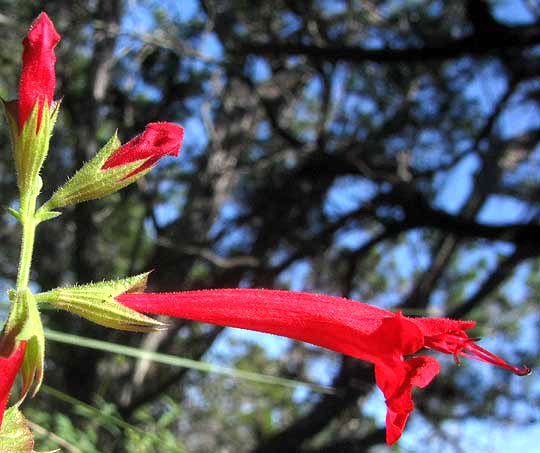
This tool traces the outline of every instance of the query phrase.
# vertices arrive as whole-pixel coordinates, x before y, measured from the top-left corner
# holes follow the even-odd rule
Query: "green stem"
[[[33,190],[25,194],[21,194],[20,201],[19,219],[22,225],[22,238],[16,288],[16,292],[13,292],[10,296],[10,311],[5,324],[0,334],[0,355],[11,353],[15,345],[16,336],[20,334],[30,313],[36,315],[40,326],[39,315],[37,312],[37,305],[34,298],[28,295],[30,292],[28,286],[30,275],[32,255],[35,239],[35,231],[37,226],[40,222],[35,213],[36,201],[39,190]]]
[[[17,279],[17,290],[23,289],[28,287],[32,257],[35,239],[35,231],[39,222],[36,218],[35,213],[36,202],[38,191],[35,192],[21,198],[21,221],[23,230],[18,272]]]

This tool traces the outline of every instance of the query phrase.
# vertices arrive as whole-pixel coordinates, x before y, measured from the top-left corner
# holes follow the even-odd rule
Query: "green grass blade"
[[[45,329],[45,337],[50,340],[82,347],[100,350],[141,359],[146,359],[171,366],[188,368],[204,372],[221,374],[261,384],[278,385],[292,388],[303,387],[320,393],[331,394],[335,394],[335,389],[331,387],[304,381],[295,380],[219,366],[204,362],[169,355],[161,353],[147,351],[131,347],[60,332]]]
[[[47,385],[42,385],[41,391],[57,399],[77,407],[89,413],[93,420],[103,421],[105,423],[113,424],[122,429],[134,431],[148,438],[155,440],[156,442],[163,443],[163,439],[152,433],[141,429],[126,422],[120,418],[109,414],[104,413],[98,409],[71,396]],[[167,451],[175,451],[183,453],[187,451],[183,446],[175,444],[166,444],[167,448],[173,449]]]

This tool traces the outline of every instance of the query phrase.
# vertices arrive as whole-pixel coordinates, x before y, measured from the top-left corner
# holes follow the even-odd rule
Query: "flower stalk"
[[[19,263],[16,286],[17,290],[27,288],[29,282],[32,258],[34,246],[36,228],[39,222],[36,218],[35,214],[38,191],[32,191],[21,198],[20,220],[22,225],[22,237]]]

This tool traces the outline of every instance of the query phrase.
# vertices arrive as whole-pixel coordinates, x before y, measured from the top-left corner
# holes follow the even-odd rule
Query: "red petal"
[[[21,342],[17,348],[12,353],[9,357],[0,357],[0,426],[1,426],[4,413],[11,389],[16,376],[22,364],[26,347],[26,342]]]
[[[362,303],[336,297],[314,294],[274,290],[252,289],[223,289],[170,293],[123,294],[116,298],[123,304],[137,311],[152,314],[161,314],[220,325],[259,331],[288,337],[318,345],[359,358],[372,361],[378,356],[380,348],[385,348],[390,345],[386,340],[377,338],[376,342],[372,340],[372,336],[382,324],[383,319],[396,316],[393,313]],[[411,323],[412,328],[419,332],[415,325]]]
[[[135,137],[127,143],[122,146],[112,155],[108,159],[101,167],[103,169],[111,168],[140,160],[147,159],[141,165],[127,176],[128,177],[154,165],[160,158],[168,155],[173,156],[177,156],[182,144],[184,131],[182,127],[172,123],[161,122],[148,124],[143,133]]]
[[[435,358],[428,356],[419,356],[408,359],[406,363],[409,368],[409,379],[412,386],[423,388],[427,386],[440,371],[440,364]]]
[[[53,98],[55,86],[55,67],[56,57],[53,49],[60,39],[54,25],[46,13],[42,12],[30,27],[27,37],[23,41],[23,65],[20,82],[19,95],[19,125],[22,129],[36,102],[41,102],[38,114],[38,130],[40,123],[43,103],[47,102],[50,107]]]
[[[387,444],[390,445],[399,439],[404,428],[407,420],[414,407],[412,399],[412,386],[423,387],[429,384],[434,377],[440,372],[440,366],[436,359],[429,357],[414,357],[406,361],[400,360],[396,360],[393,364],[383,363],[377,363],[375,369],[376,381],[378,386],[383,392],[386,398],[387,410]]]
[[[476,323],[475,321],[464,321],[445,318],[413,318],[412,320],[420,329],[426,338],[447,333],[451,333],[470,329],[474,327]]]
[[[411,319],[369,305],[345,299],[317,294],[255,289],[225,289],[172,293],[124,294],[117,297],[120,302],[132,309],[146,313],[167,315],[232,327],[261,331],[304,341],[375,363],[377,385],[381,388],[387,400],[389,421],[387,435],[389,443],[395,442],[400,436],[409,414],[414,408],[411,396],[412,385],[425,386],[439,371],[439,366],[435,359],[428,357],[418,357],[404,362],[403,355],[417,352],[424,344],[423,336],[418,326]]]
[[[386,418],[386,441],[388,445],[394,444],[401,436],[404,429],[410,413],[397,413],[388,408]]]

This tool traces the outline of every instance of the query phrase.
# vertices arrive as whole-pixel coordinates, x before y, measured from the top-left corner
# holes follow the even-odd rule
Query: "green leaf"
[[[163,329],[166,325],[158,321],[126,307],[116,301],[114,297],[127,292],[142,292],[146,285],[147,278],[149,273],[145,273],[136,276],[114,281],[108,281],[64,288],[59,288],[36,295],[37,301],[49,303],[56,308],[62,309],[78,315],[97,324],[117,329],[130,331],[145,332]]]
[[[18,220],[22,223],[21,216],[20,212],[19,211],[9,207],[5,209],[7,210],[7,212]]]
[[[63,213],[56,211],[47,211],[43,210],[36,214],[36,219],[39,223],[40,222],[46,221],[57,217],[61,215]]]

